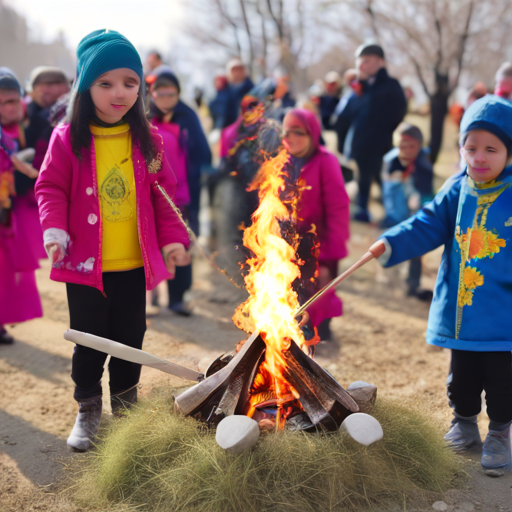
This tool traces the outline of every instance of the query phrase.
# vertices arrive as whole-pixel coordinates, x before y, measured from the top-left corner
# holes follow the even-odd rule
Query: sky
[[[181,23],[183,12],[178,0],[3,0],[8,5],[26,17],[34,40],[50,42],[62,33],[70,49],[74,50],[83,36],[96,29],[107,28],[119,31],[131,41],[141,53],[155,48],[166,54],[169,48],[172,33]]]

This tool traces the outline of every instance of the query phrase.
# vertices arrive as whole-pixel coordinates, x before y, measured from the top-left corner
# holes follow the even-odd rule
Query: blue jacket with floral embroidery
[[[389,247],[384,256],[390,256],[384,266],[388,267],[422,255],[442,245],[445,249],[439,270],[429,317],[427,333],[427,343],[447,348],[471,351],[512,351],[512,330],[508,316],[512,309],[512,167],[506,168],[496,180],[482,184],[475,183],[465,171],[451,178],[431,202],[427,204],[416,214],[383,234]]]

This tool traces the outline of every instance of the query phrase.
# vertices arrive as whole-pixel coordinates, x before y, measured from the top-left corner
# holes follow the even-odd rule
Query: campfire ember
[[[318,336],[307,341],[295,315],[300,306],[298,296],[292,285],[301,277],[301,262],[296,256],[299,239],[293,227],[296,223],[296,209],[302,183],[291,184],[285,171],[288,156],[285,151],[263,164],[250,189],[259,192],[259,206],[252,218],[253,224],[244,231],[244,246],[251,251],[252,257],[246,262],[249,269],[245,279],[250,298],[237,309],[233,319],[236,325],[247,332],[254,333],[225,367],[191,388],[176,398],[176,407],[183,413],[213,424],[232,414],[244,414],[258,421],[261,428],[285,428],[307,430],[322,427],[329,430],[337,429],[348,415],[359,410],[358,405],[340,385],[310,357],[310,346],[318,341]]]

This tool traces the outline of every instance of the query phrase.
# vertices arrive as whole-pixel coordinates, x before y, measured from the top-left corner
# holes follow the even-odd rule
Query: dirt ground
[[[49,281],[49,265],[45,262],[37,274],[44,310],[43,318],[8,328],[17,341],[11,346],[0,346],[0,512],[26,512],[31,511],[72,512],[80,510],[64,491],[81,456],[73,454],[66,448],[66,438],[74,423],[76,405],[72,398],[71,365],[72,344],[63,339],[62,333],[69,327],[64,284]],[[334,320],[332,325],[337,341],[320,346],[317,360],[345,386],[358,379],[377,384],[379,395],[415,401],[427,409],[434,420],[448,426],[450,415],[445,394],[445,384],[449,360],[447,351],[427,346],[424,340],[429,306],[413,298],[406,298],[404,280],[407,264],[384,272],[375,261],[370,263],[341,285],[338,291],[344,302],[344,316]],[[232,324],[231,317],[242,296],[230,283],[212,269],[205,260],[197,256],[194,263],[194,284],[189,298],[194,314],[191,318],[178,317],[162,308],[158,315],[149,317],[144,349],[154,354],[182,365],[203,370],[217,356],[232,349],[244,336]],[[468,468],[469,479],[460,488],[451,490],[443,498],[447,511],[512,511],[512,472],[500,479],[487,478],[478,467],[479,455],[474,453]],[[354,262],[380,234],[376,228],[353,224],[350,256],[342,262],[342,270]],[[140,393],[144,394],[154,386],[164,383],[181,387],[185,382],[149,368],[143,368]],[[442,252],[437,251],[424,257],[424,286],[432,288]],[[453,170],[453,159],[445,159],[436,170],[441,179]],[[481,432],[486,434],[486,417],[482,413]],[[105,398],[105,410],[110,410]],[[433,510],[429,504],[425,510]]]
[[[69,463],[78,456],[67,451],[65,440],[73,424],[76,411],[69,374],[73,345],[63,339],[62,334],[69,327],[64,285],[48,280],[49,266],[45,263],[37,275],[44,306],[45,317],[8,329],[17,338],[13,346],[0,346],[0,372],[3,391],[0,396],[0,511],[11,512],[41,511],[70,512],[79,510],[62,491],[66,478],[70,477]],[[382,396],[417,400],[427,407],[433,418],[448,425],[450,413],[446,401],[444,385],[448,367],[448,352],[428,346],[424,343],[428,305],[404,296],[403,274],[407,267],[384,271],[373,261],[340,286],[339,293],[344,303],[344,316],[333,321],[333,328],[338,342],[320,346],[317,360],[345,386],[356,380],[364,380],[376,384]],[[217,356],[233,347],[243,336],[231,323],[230,317],[240,298],[240,293],[201,258],[196,258],[196,272],[191,298],[194,316],[190,318],[177,317],[163,308],[158,315],[149,317],[145,350],[177,363],[202,370]],[[449,492],[444,498],[450,510],[512,511],[512,473],[500,479],[491,479],[481,474],[476,462],[470,469],[471,477],[463,488]],[[342,264],[348,268],[379,234],[376,228],[365,228],[355,224],[352,231],[351,254]],[[141,394],[158,384],[183,385],[183,381],[149,368],[142,368]],[[424,286],[432,286],[440,256],[438,251],[425,257]],[[480,426],[485,433],[485,417]]]

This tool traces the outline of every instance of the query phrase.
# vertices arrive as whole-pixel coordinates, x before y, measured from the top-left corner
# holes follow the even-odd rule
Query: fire
[[[253,224],[245,229],[243,239],[244,246],[251,250],[254,256],[247,261],[249,271],[245,278],[247,289],[250,295],[249,299],[239,306],[233,318],[236,325],[247,331],[258,329],[266,345],[265,358],[253,383],[248,415],[252,416],[263,395],[273,392],[276,399],[279,411],[276,423],[278,427],[284,426],[284,413],[280,407],[300,397],[283,376],[282,369],[287,365],[281,353],[289,348],[292,339],[307,351],[305,340],[294,314],[299,307],[298,297],[291,284],[300,276],[299,262],[295,261],[298,238],[293,229],[290,242],[282,237],[282,225],[295,225],[297,198],[285,199],[286,177],[285,166],[289,157],[284,149],[276,157],[265,162],[251,185],[251,190],[258,190],[259,198],[259,207],[252,216]]]

